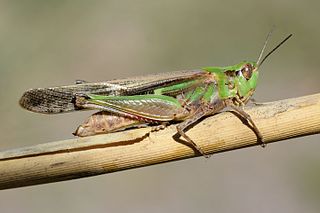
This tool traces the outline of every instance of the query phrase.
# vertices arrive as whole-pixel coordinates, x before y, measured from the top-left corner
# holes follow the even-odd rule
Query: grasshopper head
[[[253,93],[257,85],[257,82],[259,73],[259,69],[265,60],[276,50],[292,36],[292,34],[289,35],[268,53],[263,57],[263,54],[265,49],[267,45],[268,40],[272,32],[272,29],[267,36],[263,47],[259,55],[257,62],[244,61],[234,66],[237,69],[235,69],[238,82],[237,92],[241,99],[242,98],[250,97]]]
[[[236,85],[238,96],[239,94],[240,98],[245,97],[251,94],[252,95],[257,85],[258,75],[259,77],[258,67],[256,62],[244,61],[236,65],[238,69],[235,69],[236,78],[236,82],[237,86]]]

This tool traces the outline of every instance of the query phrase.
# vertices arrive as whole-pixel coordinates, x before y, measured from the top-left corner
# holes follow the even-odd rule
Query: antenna
[[[265,40],[263,47],[260,52],[257,62],[258,66],[260,64],[260,60],[261,60],[266,47],[269,39],[272,34],[275,27],[273,26],[269,32]]]
[[[260,63],[258,61],[257,63],[259,67],[260,67],[267,58],[276,50],[291,37],[293,34],[288,35],[284,40],[283,40],[275,47],[264,57]],[[269,37],[270,32],[268,35]],[[264,46],[263,50],[265,48]],[[266,45],[266,42],[265,43]]]

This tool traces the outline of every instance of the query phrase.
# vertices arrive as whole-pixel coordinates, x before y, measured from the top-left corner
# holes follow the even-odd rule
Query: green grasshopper
[[[35,112],[49,114],[68,112],[78,110],[99,110],[99,112],[92,115],[81,125],[77,129],[74,134],[80,137],[113,132],[135,127],[145,126],[156,123],[160,128],[169,123],[177,123],[177,134],[185,139],[186,143],[203,155],[206,155],[199,146],[190,138],[185,133],[188,128],[207,116],[215,114],[227,107],[232,109],[249,123],[257,136],[258,142],[264,145],[262,135],[250,116],[242,108],[250,99],[256,88],[260,67],[267,58],[273,52],[293,35],[288,36],[274,48],[262,59],[263,54],[267,44],[270,32],[259,55],[257,62],[244,61],[232,66],[218,67],[207,67],[197,70],[179,71],[118,80],[113,80],[96,83],[90,83],[83,81],[78,81],[75,85],[47,88],[32,89],[25,92],[20,100],[20,104],[23,108]]]

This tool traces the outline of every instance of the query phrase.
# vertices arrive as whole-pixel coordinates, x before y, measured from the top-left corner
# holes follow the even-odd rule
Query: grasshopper
[[[33,89],[26,91],[20,99],[20,104],[23,108],[38,113],[51,114],[83,110],[98,110],[100,111],[90,116],[73,134],[81,137],[118,131],[130,128],[157,124],[160,128],[170,123],[179,123],[176,127],[178,135],[183,137],[189,145],[201,154],[206,156],[203,150],[186,134],[186,130],[204,117],[218,113],[228,106],[232,109],[250,124],[257,137],[258,141],[264,146],[262,135],[250,116],[243,109],[250,99],[256,89],[260,66],[271,54],[292,36],[292,33],[284,39],[263,58],[263,54],[270,36],[271,32],[267,36],[257,62],[243,61],[233,66],[215,67],[207,67],[197,70],[178,71],[125,79],[93,83],[78,80],[75,85]]]

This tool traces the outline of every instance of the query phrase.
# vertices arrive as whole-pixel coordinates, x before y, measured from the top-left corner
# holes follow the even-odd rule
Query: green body
[[[149,123],[159,123],[175,121],[184,121],[177,126],[182,131],[191,124],[205,116],[217,113],[227,106],[244,106],[252,95],[257,85],[258,73],[257,67],[255,62],[244,61],[233,66],[221,67],[207,67],[200,70],[191,78],[179,80],[166,86],[150,88],[147,94],[139,94],[124,96],[85,94],[77,97],[76,105],[81,108],[88,109],[96,109],[109,112],[110,115],[95,114],[79,127],[74,134],[78,136],[85,136],[116,131],[131,127]],[[118,124],[120,121],[124,125],[110,126],[113,122]],[[122,120],[125,116],[125,121]]]
[[[153,94],[147,94],[124,96],[106,96],[102,95],[86,94],[86,98],[82,99],[82,102],[77,105],[88,108],[104,110],[130,117],[148,121],[159,121],[184,120],[194,114],[197,109],[204,105],[213,106],[216,102],[220,102],[228,99],[236,105],[244,105],[253,93],[256,87],[258,78],[258,73],[255,62],[242,62],[236,65],[224,67],[209,67],[203,68],[202,75],[197,75],[193,79],[175,83],[175,84],[160,88],[156,88],[150,92]],[[246,78],[243,73],[246,68],[251,72],[249,78]],[[185,109],[189,106],[189,111]]]

